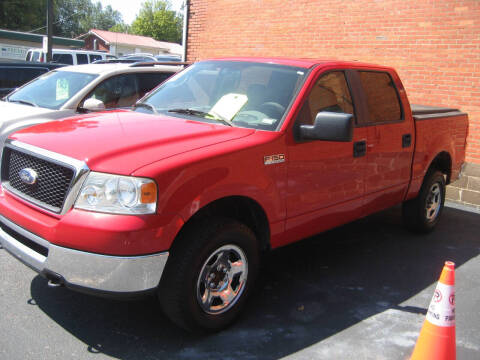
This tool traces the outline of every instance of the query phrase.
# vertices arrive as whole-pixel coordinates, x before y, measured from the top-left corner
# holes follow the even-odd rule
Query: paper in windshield
[[[245,104],[249,98],[246,95],[242,94],[229,93],[221,97],[209,112],[214,115],[218,115],[221,119],[222,118],[230,120],[234,118],[235,116]]]

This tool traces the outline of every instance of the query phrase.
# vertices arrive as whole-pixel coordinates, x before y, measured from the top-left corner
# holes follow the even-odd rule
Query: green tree
[[[131,32],[131,26],[122,22],[116,24],[109,29],[109,31],[121,33],[125,33],[130,34]]]
[[[0,28],[4,29],[20,31],[28,31],[45,26],[46,18],[46,8],[47,0],[31,0],[27,1],[23,0],[0,0]]]
[[[89,0],[56,0],[56,19],[54,31],[56,35],[61,36],[75,37],[85,33],[94,28],[102,30],[107,30],[116,24],[123,21],[121,15],[118,11],[114,10],[109,5],[103,8],[100,2],[94,4]]]
[[[54,17],[53,32],[55,36],[75,37],[87,32],[92,28],[107,30],[118,23],[122,23],[122,19],[121,14],[110,6],[102,7],[101,3],[97,2],[95,4],[90,0],[54,0]],[[0,28],[19,31],[28,31],[46,34],[46,12],[47,0],[0,0]]]
[[[180,43],[182,36],[182,19],[172,10],[169,2],[165,0],[148,0],[143,3],[140,11],[137,17],[133,22],[131,27],[132,33],[139,35],[148,36],[160,41],[164,41]]]

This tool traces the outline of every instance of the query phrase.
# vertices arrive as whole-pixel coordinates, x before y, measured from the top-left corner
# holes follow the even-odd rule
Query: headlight
[[[157,187],[154,181],[150,179],[91,172],[88,176],[75,203],[75,208],[101,212],[123,214],[150,214],[156,212]]]

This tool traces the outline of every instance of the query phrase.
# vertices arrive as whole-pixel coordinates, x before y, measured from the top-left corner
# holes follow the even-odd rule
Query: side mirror
[[[300,139],[305,140],[319,140],[343,142],[348,142],[352,141],[354,124],[353,121],[353,115],[351,114],[322,111],[317,114],[314,125],[300,125]]]
[[[100,100],[93,98],[89,98],[85,100],[82,107],[82,110],[91,111],[100,111],[105,110],[105,104]]]

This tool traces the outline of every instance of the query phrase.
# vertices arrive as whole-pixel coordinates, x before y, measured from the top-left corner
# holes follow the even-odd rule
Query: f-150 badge
[[[267,165],[275,164],[285,162],[285,155],[283,154],[275,154],[277,155],[272,155],[264,156],[264,164]]]

